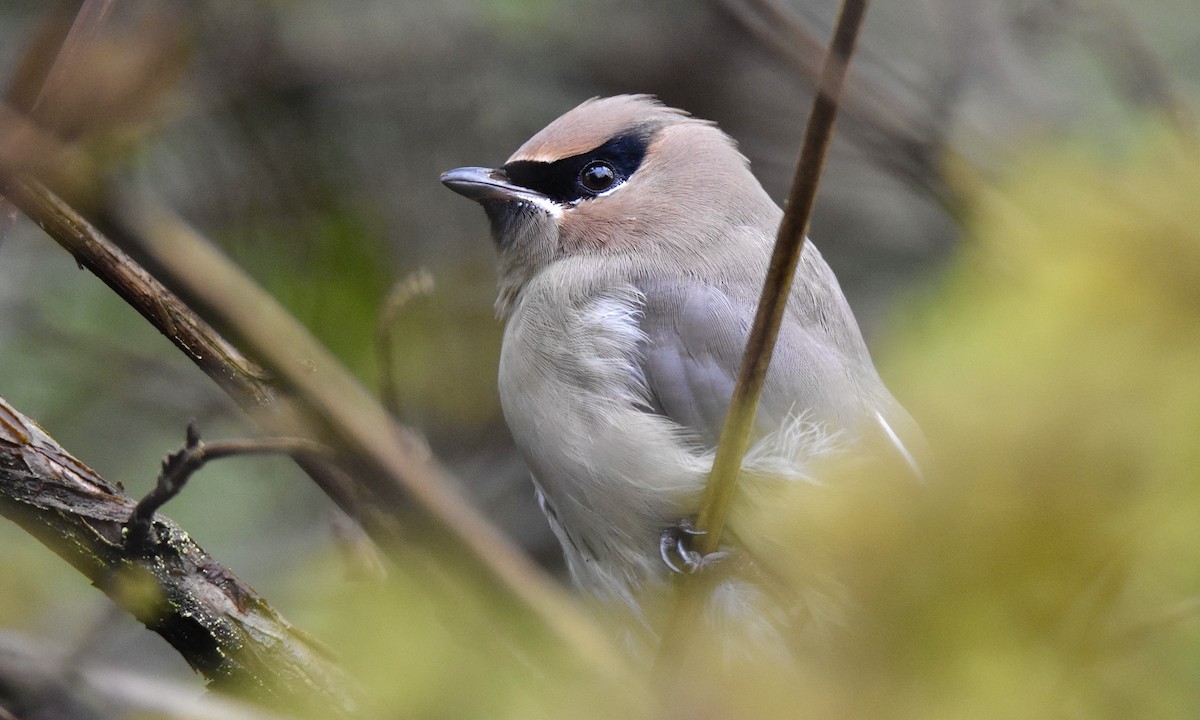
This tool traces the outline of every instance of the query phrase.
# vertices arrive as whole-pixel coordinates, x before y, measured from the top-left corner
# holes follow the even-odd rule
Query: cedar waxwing
[[[499,388],[505,419],[532,472],[538,498],[564,550],[567,565],[575,583],[595,595],[639,608],[644,592],[662,587],[670,572],[659,552],[662,534],[696,512],[743,354],[782,212],[762,188],[732,140],[715,126],[641,94],[588,100],[531,137],[501,168],[458,168],[442,175],[444,185],[484,206],[499,255],[498,314],[506,323],[499,367]],[[880,380],[838,282],[811,241],[805,246],[758,411],[753,447],[744,465],[806,479],[805,460],[834,448],[852,449],[882,439],[895,459],[916,468],[905,442],[920,442],[915,425]]]

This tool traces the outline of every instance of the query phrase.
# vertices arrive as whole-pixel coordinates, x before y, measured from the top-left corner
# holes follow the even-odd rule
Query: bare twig
[[[351,680],[329,661],[324,651],[296,631],[262,598],[198,546],[180,527],[165,517],[155,516],[153,538],[134,547],[124,541],[125,525],[135,506],[134,500],[66,452],[37,425],[0,399],[0,511],[74,566],[119,605],[173,645],[188,662],[214,686],[230,693],[286,708],[312,702],[334,717],[348,716],[358,707]]]
[[[763,0],[715,0],[716,6],[726,13],[772,52],[800,71],[810,79],[815,79],[823,49],[821,44],[793,15],[774,3]]]
[[[1162,61],[1144,40],[1124,7],[1108,0],[1090,0],[1086,2],[1060,3],[1059,11],[1070,14],[1065,25],[1082,33],[1090,48],[1101,59],[1115,86],[1134,106],[1147,106],[1163,111],[1180,136],[1192,141],[1196,140],[1197,128],[1194,110],[1181,94]]]
[[[843,0],[829,49],[822,64],[817,93],[808,121],[795,174],[755,317],[700,509],[694,524],[698,539],[697,550],[702,554],[714,553],[718,548],[725,520],[734,495],[742,461],[747,449],[764,382],[777,338],[781,320],[802,250],[824,162],[836,120],[839,96],[869,0]],[[662,653],[677,654],[683,636],[693,624],[698,610],[696,588],[690,585],[685,574],[679,603],[665,632]]]
[[[0,189],[15,202],[22,211],[73,256],[80,266],[92,272],[166,336],[191,360],[231,395],[248,403],[249,407],[267,407],[277,402],[280,392],[271,385],[267,373],[239,352],[160,283],[122,251],[72,207],[40,183],[26,178],[6,180],[0,175]]]
[[[112,6],[114,0],[85,0],[78,13],[43,83],[28,109],[31,116],[35,113],[49,94],[62,86],[71,59],[78,55],[83,44],[92,39],[99,30]],[[30,159],[38,157],[36,153],[29,153],[28,148],[36,130],[31,122],[25,121],[23,131],[14,138],[9,127],[0,135],[8,139],[0,142],[0,155],[7,155],[16,150]],[[4,240],[15,221],[18,213],[17,207],[6,197],[0,194],[0,243]],[[13,166],[11,159],[3,165]]]
[[[73,66],[79,63],[84,53],[85,47],[97,38],[116,0],[84,0],[42,85],[30,108],[30,114],[35,116],[40,107],[48,97],[59,91],[68,83]]]
[[[841,89],[867,5],[867,0],[844,0],[830,48],[822,67],[818,90],[808,122],[794,179],[774,249],[728,414],[724,423],[713,467],[695,526],[701,532],[698,549],[705,555],[717,549],[728,508],[734,493],[738,472],[749,443],[749,438],[782,317],[802,250],[824,162],[833,133]]]
[[[0,685],[5,687],[6,700],[15,703],[25,717],[62,717],[63,704],[74,701],[73,696],[87,697],[93,701],[86,708],[89,717],[126,717],[143,715],[184,720],[282,720],[282,716],[274,714],[262,708],[212,693],[198,695],[193,686],[130,671],[84,664],[73,671],[76,692],[62,684],[62,666],[73,662],[71,649],[53,646],[12,632],[0,631]],[[18,717],[0,708],[0,720],[14,720]],[[76,713],[66,717],[82,717]]]
[[[375,331],[375,341],[380,377],[380,395],[384,406],[393,417],[400,418],[399,391],[395,376],[394,342],[394,326],[401,311],[415,298],[430,294],[434,288],[434,278],[428,270],[422,268],[399,279],[393,284],[381,305]]]
[[[80,167],[85,163],[79,152],[72,149],[51,134],[38,127],[29,117],[14,110],[6,104],[0,104],[0,178],[7,174],[10,178],[19,173],[27,173],[50,178],[56,185],[72,188],[78,184],[76,175],[70,169]],[[6,196],[7,190],[0,182],[0,243],[4,240],[16,220],[20,208]]]
[[[844,130],[865,152],[872,161],[925,188],[939,201],[948,202],[952,192],[941,182],[936,169],[945,149],[943,135],[946,118],[939,115],[923,122],[899,101],[893,86],[906,82],[899,74],[888,78],[889,84],[881,84],[858,74],[846,91],[841,102]],[[803,86],[814,86],[821,73],[823,43],[793,13],[774,0],[710,0],[719,10],[727,15],[783,64]],[[946,99],[934,98],[932,104],[948,110],[950,106]]]
[[[126,542],[133,546],[150,541],[151,522],[156,511],[180,492],[193,474],[209,461],[237,455],[268,454],[282,454],[294,456],[329,456],[332,452],[317,443],[303,438],[255,438],[206,443],[201,440],[198,427],[194,421],[188,424],[184,448],[167,456],[154,488],[138,502],[128,520]]]

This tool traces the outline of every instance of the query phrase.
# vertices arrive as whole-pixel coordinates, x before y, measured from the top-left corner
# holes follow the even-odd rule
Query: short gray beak
[[[479,167],[464,167],[447,171],[441,175],[441,182],[450,189],[470,199],[480,202],[491,200],[506,201],[526,201],[545,198],[539,193],[511,183],[503,170]]]

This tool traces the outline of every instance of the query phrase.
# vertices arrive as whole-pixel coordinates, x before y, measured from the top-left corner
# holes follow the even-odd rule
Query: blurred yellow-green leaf
[[[1200,175],[1200,157],[1193,146],[1149,123],[1143,136],[1126,148],[1085,141],[1032,146],[1002,181],[971,196],[965,246],[941,282],[920,301],[886,359],[887,373],[929,436],[935,467],[919,488],[888,480],[853,478],[836,491],[803,490],[805,504],[774,520],[779,532],[822,539],[832,550],[826,569],[849,587],[845,634],[816,654],[817,686],[845,716],[882,710],[892,717],[1187,717],[1200,703],[1200,614],[1196,610],[1200,589],[1200,442]]]

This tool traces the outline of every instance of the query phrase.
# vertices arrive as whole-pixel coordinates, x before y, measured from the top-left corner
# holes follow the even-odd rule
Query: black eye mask
[[[645,131],[633,131],[615,137],[590,152],[550,162],[530,161],[515,161],[508,163],[501,168],[512,183],[537,192],[558,203],[568,204],[592,197],[622,184],[638,169],[644,158],[652,133]],[[612,170],[612,182],[598,188],[594,179],[585,179],[585,167],[595,176],[597,163]]]

